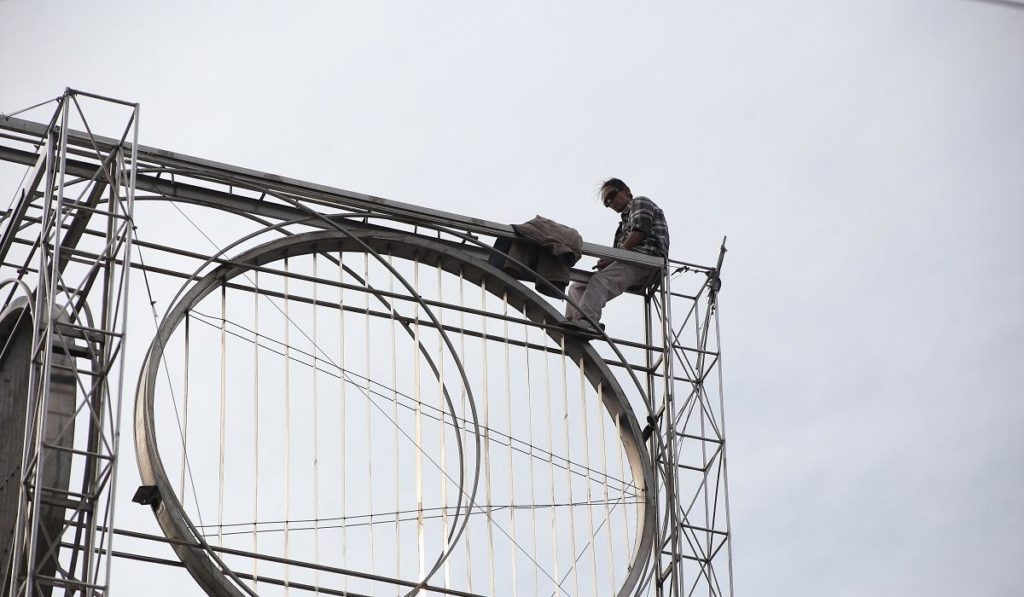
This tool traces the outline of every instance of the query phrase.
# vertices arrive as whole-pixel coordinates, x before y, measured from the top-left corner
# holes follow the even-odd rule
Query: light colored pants
[[[567,303],[565,317],[569,320],[578,320],[583,318],[581,312],[599,322],[604,305],[631,287],[648,285],[656,280],[660,270],[619,262],[613,262],[605,268],[594,273],[588,283],[575,282],[568,288],[567,297],[580,306],[578,311],[571,303]]]

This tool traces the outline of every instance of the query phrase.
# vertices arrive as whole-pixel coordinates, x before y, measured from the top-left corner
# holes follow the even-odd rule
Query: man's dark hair
[[[617,191],[622,191],[629,192],[631,195],[631,191],[629,188],[621,179],[612,177],[608,179],[601,184],[600,189],[611,188],[615,189]]]

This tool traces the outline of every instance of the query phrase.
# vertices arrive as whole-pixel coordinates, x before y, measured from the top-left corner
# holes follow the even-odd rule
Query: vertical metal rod
[[[608,447],[606,431],[607,423],[607,417],[601,411],[601,406],[604,402],[603,393],[603,383],[598,383],[597,390],[598,417],[600,428],[600,440],[602,463],[602,469],[604,476],[602,484],[605,510],[605,521],[607,525],[606,533],[608,548],[608,569],[611,592],[617,585],[616,571],[613,542],[613,522],[610,504],[609,484]],[[625,493],[625,486],[621,490]],[[624,483],[626,478],[621,477]],[[595,539],[595,552],[596,550],[596,537]]]
[[[630,553],[633,544],[630,535],[629,508],[622,508],[624,544],[626,554]],[[625,453],[622,441],[616,441],[619,465],[619,478],[625,480],[626,478]],[[616,438],[622,438],[621,417],[616,417],[615,422]],[[657,488],[648,488],[649,491],[657,492]]]
[[[218,545],[223,547],[223,524],[225,482],[226,416],[227,366],[226,357],[227,353],[226,314],[226,283],[222,281],[221,288],[220,362],[219,431],[218,504]]]
[[[121,312],[122,296],[127,287],[127,277],[130,272],[127,266],[123,267],[118,277],[115,273],[117,252],[121,245],[119,241],[125,228],[118,224],[118,211],[121,204],[120,185],[113,184],[107,211],[105,246],[100,253],[101,262],[105,261],[106,267],[101,268],[102,273],[101,330],[119,330],[117,322],[119,312],[126,326],[125,312]],[[85,476],[91,501],[87,522],[92,529],[86,537],[85,546],[87,553],[96,554],[93,558],[86,558],[88,569],[82,578],[88,583],[101,587],[100,575],[109,571],[109,559],[102,561],[102,549],[110,535],[98,532],[97,517],[101,517],[105,527],[112,523],[113,500],[109,499],[104,507],[100,498],[108,482],[112,483],[113,476],[103,479],[105,473],[92,461],[87,461]],[[90,442],[96,442],[89,448],[99,450],[104,437],[111,438],[115,443],[119,436],[119,419],[115,419],[111,409],[110,378],[113,369],[111,359],[112,352],[110,343],[105,342],[100,351],[100,359],[107,371],[92,388],[90,407],[96,418],[90,432]],[[123,181],[122,161],[113,159],[113,179]],[[117,472],[116,460],[111,460],[111,476]],[[62,278],[57,278],[58,282],[66,295],[67,290]],[[108,442],[110,456],[116,456],[116,449]],[[79,107],[78,112],[88,131],[88,125]],[[124,364],[121,360],[119,376],[123,379]],[[61,163],[66,162],[66,148]],[[130,260],[130,254],[126,254],[128,260],[121,263],[127,264]],[[72,100],[77,107],[77,100],[72,94]],[[120,150],[115,149],[113,154],[118,155]],[[113,429],[107,429],[108,420]],[[62,226],[65,218],[57,223]],[[119,329],[124,332],[123,324]]]
[[[41,280],[35,314],[37,318],[33,342],[33,360],[38,359],[41,371],[37,378],[35,387],[30,386],[34,415],[28,419],[32,425],[26,432],[26,445],[31,442],[31,451],[26,451],[22,469],[23,479],[22,493],[28,499],[25,485],[31,473],[31,509],[24,513],[30,515],[26,561],[27,572],[25,581],[28,597],[32,596],[36,588],[36,551],[43,480],[44,459],[42,455],[42,445],[47,415],[46,400],[50,393],[51,349],[53,342],[53,329],[55,280],[59,273],[58,266],[60,250],[61,227],[57,223],[63,210],[63,169],[66,146],[68,103],[65,97],[60,106],[61,120],[59,148],[60,165],[55,173],[52,157],[48,153],[47,170],[47,184],[44,195],[44,224],[40,234],[41,245],[47,243],[47,229],[53,225],[53,249],[49,261],[45,246],[40,251],[39,273],[46,278]],[[57,208],[53,209],[53,185],[56,176],[58,185]],[[92,551],[86,551],[90,556],[83,563],[86,572],[91,571]],[[88,541],[94,533],[91,528],[85,533]],[[13,569],[12,578],[17,579],[18,569]],[[25,508],[24,500],[19,505],[20,510]],[[19,555],[16,548],[15,559]]]
[[[391,368],[391,387],[392,417],[394,424],[391,428],[393,434],[394,466],[394,481],[395,489],[393,505],[394,531],[394,552],[395,566],[393,574],[397,578],[401,578],[401,562],[400,511],[402,510],[400,501],[401,491],[401,448],[400,444],[401,430],[398,407],[398,378],[396,314],[396,301],[389,300]],[[389,291],[393,294],[395,290],[395,279],[393,257],[389,254],[387,258],[390,272],[389,279]]]
[[[492,490],[490,448],[490,421],[489,384],[487,340],[487,315],[482,315],[482,322],[482,379],[483,383],[482,390],[484,426],[484,453],[486,510],[487,514],[489,591],[491,595],[496,595],[496,584],[494,555],[493,518],[490,511],[494,504]],[[481,298],[481,311],[487,313],[485,281],[481,280],[480,284]]]
[[[664,444],[658,440],[663,432],[661,421],[655,419],[653,414],[648,414],[646,423],[653,427],[648,442],[648,449],[652,456],[652,462],[656,477],[656,485],[652,488],[655,510],[659,518],[655,536],[655,550],[652,556],[650,572],[653,579],[654,593],[659,597],[663,597],[666,593],[662,567],[666,538],[671,531],[671,523],[667,521],[669,515],[665,514],[666,521],[661,519],[666,500],[670,500],[669,492],[664,486],[666,463],[664,457]],[[646,370],[644,386],[647,401],[652,413],[656,413],[659,405],[653,392],[654,383],[650,369],[653,357],[652,303],[652,298],[649,294],[644,296],[644,342],[649,348],[644,350]],[[660,406],[665,407],[664,395]]]
[[[568,382],[568,359],[565,349],[565,340],[564,335],[561,342],[561,373],[563,408],[564,414],[562,418],[563,424],[563,434],[565,438],[566,454],[566,481],[568,493],[568,500],[570,504],[574,503],[573,491],[572,466],[573,459],[571,437],[568,423],[569,419]],[[571,568],[574,581],[574,594],[580,594],[579,574],[576,559],[578,553],[575,520],[575,508],[571,504],[568,508],[570,525],[571,543]]]
[[[185,497],[185,482],[187,467],[187,445],[189,414],[189,396],[190,340],[190,329],[191,311],[186,311],[184,319],[184,376],[183,419],[181,465],[181,471],[178,494],[184,503]]]
[[[440,497],[442,509],[442,531],[445,538],[444,549],[445,553],[449,553],[453,546],[449,543],[449,534],[450,524],[449,519],[447,489],[449,476],[447,470],[447,448],[446,444],[447,428],[446,418],[449,413],[446,407],[445,394],[446,383],[445,374],[445,346],[443,336],[438,332],[437,360],[438,364],[438,410],[440,414],[439,436],[441,469],[440,490]],[[437,299],[438,303],[444,304],[442,268],[437,266]],[[446,589],[451,587],[451,558],[446,558],[443,569],[444,585]],[[446,309],[440,309],[437,314],[439,326],[443,328]],[[453,417],[452,426],[457,431],[459,422],[453,418],[455,413],[451,413]]]
[[[417,541],[418,579],[423,579],[426,573],[425,554],[425,538],[423,501],[423,456],[424,452],[423,437],[420,351],[423,346],[419,321],[420,313],[420,305],[418,301],[414,304],[414,338],[416,349],[413,357],[414,363],[415,429],[416,458],[415,463],[417,514]],[[419,271],[419,258],[417,254],[414,258],[414,289],[417,294],[421,294]]]
[[[85,538],[85,552],[92,555],[84,558],[83,581],[100,587],[101,564],[103,572],[108,570],[109,560],[102,562],[102,548],[109,535],[98,533],[97,515],[106,523],[114,503],[109,498],[102,513],[98,511],[102,505],[99,499],[106,481],[93,459],[88,459],[85,466],[83,487],[88,487],[87,494],[92,496],[90,507],[85,510],[89,531]],[[102,272],[101,330],[115,330],[122,285],[115,286],[115,261],[118,248],[117,236],[120,230],[116,219],[120,198],[120,187],[114,184],[108,204],[105,246],[99,254],[100,262],[106,261],[106,267],[100,268]],[[93,416],[87,442],[89,451],[99,450],[105,434],[107,421],[113,424],[119,424],[109,411],[110,405],[109,378],[111,368],[92,386],[91,395],[86,401]],[[105,368],[110,365],[111,346],[104,342],[99,358]],[[117,180],[122,180],[121,160],[113,160],[113,177]],[[55,281],[67,297],[67,289],[62,278],[58,277]],[[58,220],[57,225],[63,227],[66,219],[66,213]],[[62,158],[62,164],[66,163],[66,146]],[[116,441],[116,432],[107,436]],[[110,449],[110,455],[116,455],[116,449]],[[116,471],[116,460],[110,470]],[[78,112],[89,129],[79,108]],[[72,95],[72,100],[77,108],[77,101]],[[62,180],[65,175],[62,165]],[[122,276],[127,273],[122,269]],[[121,372],[123,378],[123,361]]]
[[[346,394],[347,382],[346,348],[345,341],[346,336],[345,317],[344,272],[343,251],[339,250],[338,255],[339,331],[340,373],[339,377],[340,415],[340,427],[341,469],[340,473],[341,489],[340,503],[341,509],[341,567],[348,568],[347,555],[347,439],[348,435],[347,422],[347,398]],[[348,587],[348,578],[346,574],[342,579],[342,590],[347,591]]]
[[[676,555],[674,551],[676,529],[672,512],[674,505],[672,497],[674,492],[669,488],[674,465],[669,463],[665,443],[668,439],[659,442],[659,435],[663,436],[671,433],[665,431],[664,417],[659,421],[653,421],[649,415],[648,424],[655,426],[648,444],[656,474],[663,477],[664,483],[651,489],[654,493],[655,509],[659,514],[664,511],[668,522],[658,522],[655,551],[652,557],[652,573],[654,577],[655,594],[659,597],[663,597],[667,594],[671,595],[671,590],[667,589],[662,577],[662,565],[666,542],[670,543],[669,557],[673,567],[669,574],[670,579],[675,577]],[[648,403],[655,413],[658,407],[654,390],[657,383],[652,370],[653,358],[653,348],[648,348],[644,350],[645,364],[645,391]],[[644,295],[644,344],[649,347],[654,347],[652,313],[654,308],[651,295]],[[664,394],[661,405],[667,412],[669,395]],[[664,360],[670,357],[663,344],[661,350]],[[667,364],[662,365],[667,368]]]
[[[466,359],[465,331],[465,316],[466,310],[464,270],[460,264],[458,281],[459,289],[459,341],[460,345],[458,358],[464,363]],[[469,592],[473,592],[472,537],[472,532],[466,532],[464,536],[467,580],[467,588]],[[460,417],[462,421],[466,421],[467,401],[467,389],[464,384],[460,389]],[[463,468],[469,468],[468,462]]]
[[[579,379],[580,405],[582,417],[584,464],[586,468],[586,475],[587,517],[590,542],[589,550],[591,555],[592,575],[592,585],[591,590],[595,595],[598,591],[597,574],[596,546],[597,538],[593,518],[593,483],[590,451],[589,428],[588,406],[586,398],[586,390],[587,384],[584,359],[580,357],[579,362]]]
[[[106,569],[99,551],[93,551],[98,539],[102,550],[105,536],[96,532],[97,516],[105,518],[109,508],[104,508],[99,498],[106,480],[94,461],[87,460],[83,476],[84,480],[83,487],[88,487],[89,502],[86,519],[91,531],[85,537],[85,552],[92,555],[85,558],[87,572],[83,578],[86,582],[99,586],[101,572]],[[89,451],[100,449],[100,440],[105,437],[114,437],[107,434],[106,422],[111,421],[108,381],[113,372],[108,372],[92,385],[87,402],[90,413],[93,417],[90,421],[89,442],[96,442],[90,445]],[[117,291],[121,286],[115,286],[114,264],[107,260],[108,267],[102,268],[102,288],[101,327],[105,330],[116,329],[115,321],[117,314]],[[105,245],[99,256],[100,261],[112,258],[117,251],[115,216],[118,205],[117,189],[114,189],[112,198],[108,205]],[[58,275],[54,278],[56,302],[57,292],[70,299],[67,288],[58,267]],[[73,207],[66,211],[62,208],[55,224],[63,229],[65,222],[73,211]],[[104,346],[100,351],[99,360],[106,366],[110,364],[108,347]],[[61,180],[65,178],[66,146],[61,158],[62,163]],[[115,162],[113,176],[119,177],[119,162]],[[63,251],[64,235],[60,234],[61,251],[56,252],[57,256]],[[79,115],[85,120],[79,109]],[[72,102],[77,103],[72,95]],[[62,335],[58,329],[58,337]]]
[[[705,470],[701,473],[700,490],[702,494],[704,508],[703,515],[703,522],[706,528],[713,529],[714,525],[713,512],[709,494],[709,461],[707,447],[707,442],[699,439],[701,455],[701,467]],[[709,557],[712,552],[712,542],[713,536],[710,531],[703,531],[704,552]],[[709,594],[712,590],[712,564],[709,558],[701,566],[708,581]],[[702,404],[699,418],[700,426],[700,434],[701,438],[707,437],[706,421],[707,417]],[[698,399],[701,403],[706,402],[706,396],[703,390],[703,383],[698,390]],[[706,372],[704,368],[705,361],[700,354],[697,359],[700,363],[701,380]],[[707,331],[706,325],[704,331],[705,335]]]
[[[371,346],[370,295],[369,253],[363,253],[364,274],[363,279],[367,288],[364,297],[365,316],[364,351],[366,361],[366,374],[364,394],[367,398],[366,411],[366,432],[367,443],[366,450],[368,502],[371,506],[369,517],[369,540],[370,570],[376,573],[375,562],[375,547],[374,543],[375,525],[372,503],[374,505],[373,490],[373,460],[374,448],[372,440],[373,435],[371,398],[372,360]]]
[[[285,559],[290,559],[291,483],[291,423],[290,390],[291,363],[290,350],[290,333],[291,321],[289,305],[289,281],[290,277],[289,260],[287,254],[284,258],[283,298],[283,307],[285,319],[284,344],[284,366],[285,370],[284,381],[285,410],[284,417],[285,452],[284,456],[285,480],[285,521],[283,526],[284,548],[284,555]],[[289,595],[290,565],[284,564],[285,595]]]
[[[111,420],[113,431],[111,469],[109,481],[110,485],[107,495],[107,507],[104,526],[109,529],[114,527],[114,510],[117,487],[117,468],[118,459],[125,364],[123,352],[127,344],[128,298],[131,273],[132,235],[130,226],[134,225],[134,201],[137,164],[139,106],[135,103],[133,113],[134,127],[128,190],[126,199],[127,207],[124,214],[125,220],[122,230],[125,236],[121,275],[121,298],[119,302],[123,307],[120,326],[122,355],[119,363],[117,397]],[[111,559],[109,556],[106,561],[103,585],[104,595],[109,587]],[[112,552],[113,533],[104,530],[107,535],[107,551]],[[112,353],[108,347],[104,351],[106,362]]]
[[[83,493],[90,496],[85,518],[89,531],[85,538],[85,553],[90,554],[85,560],[83,581],[100,587],[100,572],[107,569],[101,555],[105,536],[97,532],[97,516],[105,519],[110,507],[103,508],[99,497],[106,482],[103,473],[92,459],[87,459],[83,476]],[[109,413],[109,400],[108,374],[96,380],[87,394],[88,398],[84,400],[91,415],[88,437],[88,451],[97,451],[110,445],[102,440],[113,435],[105,435]],[[114,265],[107,260],[108,267],[100,268],[102,272],[101,329],[112,330],[116,328],[117,303],[116,292],[120,287],[115,287]],[[118,202],[117,189],[114,189],[108,206],[105,245],[99,256],[100,262],[113,258],[116,251],[114,247],[117,227],[113,216],[116,212]],[[99,350],[99,360],[105,367],[110,364],[108,345]],[[62,278],[58,277],[54,280],[62,295],[69,298],[67,288]],[[62,211],[62,215],[56,225],[63,227],[67,214]],[[114,164],[114,177],[119,177],[118,164]]]
[[[702,472],[698,491],[703,500],[703,514],[701,522],[708,529],[714,529],[713,510],[709,494],[709,477],[708,470],[710,465],[707,448],[707,442],[699,439]],[[699,383],[694,389],[698,410],[700,434],[701,439],[707,437],[707,418],[712,415],[703,383]],[[709,323],[707,319],[711,317],[712,304],[709,299],[706,308],[706,314],[703,326],[697,325],[697,347],[706,348]],[[712,575],[713,571],[711,560],[701,561],[700,569],[707,581],[709,593],[713,591]],[[713,537],[711,531],[703,531],[703,548],[705,556],[710,558]],[[697,365],[698,379],[704,379],[707,372],[706,367],[707,361],[702,353],[697,354]]]
[[[548,470],[550,494],[550,499],[552,504],[558,503],[556,492],[554,456],[555,448],[553,430],[555,418],[551,387],[551,371],[550,364],[551,356],[546,350],[543,354],[544,360],[545,404],[547,414],[546,419],[548,423]],[[553,571],[556,584],[554,590],[558,593],[562,593],[561,582],[561,576],[559,572],[559,558],[558,523],[557,508],[552,507],[550,511],[553,564]]]
[[[36,552],[39,539],[38,533],[41,522],[41,500],[45,476],[46,460],[43,444],[48,418],[48,402],[51,392],[53,329],[56,322],[56,297],[60,280],[59,259],[63,238],[61,226],[62,222],[69,108],[65,100],[63,108],[57,171],[57,183],[58,187],[57,208],[49,214],[53,229],[53,251],[50,258],[46,293],[47,305],[45,314],[46,340],[42,345],[35,344],[33,349],[44,351],[39,358],[43,368],[41,391],[37,396],[36,432],[34,436],[35,478],[32,489],[33,501],[31,528],[28,586],[30,596],[36,589]],[[87,542],[92,542],[96,533],[92,527],[86,537]],[[91,555],[85,558],[86,571],[91,570],[92,560]],[[41,267],[40,272],[47,271]],[[52,199],[46,203],[52,204]]]
[[[672,526],[670,530],[672,542],[671,551],[672,565],[674,569],[669,587],[672,597],[681,596],[685,580],[685,571],[683,566],[682,541],[680,537],[682,521],[677,518],[680,495],[680,478],[677,465],[680,458],[676,449],[677,437],[676,433],[675,368],[674,335],[672,313],[671,271],[667,264],[662,268],[661,301],[663,306],[660,329],[662,346],[663,386],[665,401],[663,424],[665,449],[663,457],[667,459],[665,469],[668,473],[666,488],[667,510]],[[681,453],[683,440],[679,440]],[[648,344],[653,346],[653,337]]]
[[[530,326],[524,323],[524,351],[526,374],[527,413],[529,424],[528,432],[529,452],[528,458],[529,468],[529,498],[531,503],[537,503],[535,475],[535,460],[534,456],[535,444],[533,425],[534,419],[532,397],[532,388],[530,336]],[[537,508],[531,508],[532,550],[532,559],[535,563],[540,561],[538,553]],[[540,592],[539,581],[539,566],[533,565],[533,594],[538,596]]]
[[[503,320],[505,400],[507,408],[507,441],[510,506],[509,510],[511,523],[511,538],[513,546],[511,558],[512,591],[513,597],[517,597],[518,593],[517,564],[518,544],[515,515],[516,509],[515,484],[515,475],[513,459],[513,447],[512,443],[513,433],[512,417],[513,419],[511,384],[508,311],[508,297],[506,289],[502,296],[504,320]]]
[[[312,386],[313,390],[313,498],[314,524],[314,563],[319,566],[320,562],[320,518],[319,497],[320,481],[319,474],[320,470],[319,463],[319,369],[318,316],[317,303],[319,282],[318,273],[318,253],[314,251],[310,253],[312,260],[312,276],[314,280],[312,286],[312,314],[313,374]],[[319,569],[314,569],[314,588],[315,594],[319,595],[320,579]]]
[[[258,268],[254,273],[253,312],[254,345],[253,360],[253,448],[254,460],[253,503],[252,549],[255,554],[259,552],[258,538],[259,510],[259,499],[260,439],[259,378],[260,361],[259,354],[260,347],[259,304],[260,297],[259,274]],[[252,585],[255,592],[258,586],[258,566],[259,558],[253,558]]]
[[[722,443],[720,449],[720,462],[724,495],[726,526],[726,533],[727,567],[729,584],[728,595],[732,596],[734,589],[732,554],[732,540],[728,481],[725,437],[726,439],[725,422],[723,370],[720,325],[719,320],[721,308],[718,291],[714,295],[714,316],[716,339],[716,348],[719,354],[717,364],[720,416],[720,426]]]

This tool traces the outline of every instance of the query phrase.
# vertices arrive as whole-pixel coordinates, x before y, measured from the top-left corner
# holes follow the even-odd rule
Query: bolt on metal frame
[[[644,342],[612,340],[609,346],[616,356],[603,359],[640,387],[642,406],[654,432],[647,446],[657,479],[652,492],[659,519],[654,543],[632,595],[732,595],[732,582],[717,302],[721,261],[713,268],[660,259],[586,243],[585,254],[664,268],[663,284],[644,296]],[[121,171],[133,180],[113,181],[130,209],[135,187],[155,198],[217,209],[266,225],[289,222],[299,230],[333,230],[342,222],[364,234],[375,229],[387,233],[398,229],[417,237],[436,229],[438,237],[428,236],[464,258],[487,259],[489,249],[477,238],[514,235],[509,226],[194,158],[115,139],[87,134],[65,134],[44,145],[60,156],[60,176],[104,180],[96,172],[95,156],[116,155],[122,160],[128,147],[132,157]],[[95,236],[96,230],[74,225],[56,229],[64,251],[74,263],[130,264],[133,269],[193,279],[190,268],[163,269],[132,260],[129,231],[118,229],[120,256],[98,250],[90,253],[75,247],[83,237]],[[29,238],[23,231],[50,221],[19,205],[8,215],[1,247],[4,266],[9,267],[8,249],[16,245],[33,252],[46,243]],[[66,132],[66,127],[48,126],[14,118],[0,118],[0,135],[13,140],[50,139],[51,130]],[[233,258],[140,241],[136,243],[171,255],[229,265]],[[0,139],[0,159],[39,167],[40,158]],[[110,554],[108,536],[87,544],[88,532],[70,542],[79,554]],[[645,350],[645,364],[632,365],[616,346]],[[114,533],[111,503],[108,524],[91,523],[95,533]],[[181,552],[220,549],[206,545],[182,545]],[[101,586],[82,586],[101,595],[109,583],[108,575]],[[81,213],[98,213],[94,205],[81,207]],[[112,479],[113,457],[103,470]],[[440,231],[453,235],[455,241],[440,240]],[[684,289],[695,278],[701,280],[694,289]],[[586,279],[587,273],[574,271],[574,279]],[[417,317],[412,319],[416,326],[430,323]],[[68,529],[86,526],[69,520]],[[18,276],[35,272],[26,265]],[[137,126],[137,105],[130,127]],[[238,573],[235,580],[255,577]],[[127,292],[127,275],[120,277]],[[256,286],[254,296],[266,291]]]
[[[139,105],[68,89],[57,101],[57,109],[39,140],[34,164],[4,219],[0,242],[0,263],[21,258],[12,285],[2,293],[5,309],[17,298],[16,288],[27,288],[31,296],[32,337],[23,454],[20,469],[18,507],[11,554],[3,563],[4,595],[50,595],[56,588],[68,594],[105,595],[109,585],[111,534],[118,457],[126,318],[132,243],[132,223]],[[118,142],[100,147],[81,105],[87,100],[116,105],[129,114]],[[55,386],[66,379],[74,396],[74,411],[54,420]],[[76,151],[82,172],[71,173],[67,167],[71,152]],[[77,248],[90,244],[95,252],[87,259]],[[19,256],[13,247],[27,240],[29,245]],[[71,149],[71,134],[78,135],[77,150]],[[71,133],[75,121],[86,133]],[[101,231],[98,236],[86,236],[87,229]],[[55,525],[50,522],[54,515],[61,517]]]

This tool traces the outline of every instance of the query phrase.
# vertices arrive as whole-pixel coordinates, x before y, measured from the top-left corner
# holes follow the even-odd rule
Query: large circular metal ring
[[[148,349],[137,388],[135,420],[135,447],[142,483],[158,487],[161,502],[154,510],[160,526],[189,572],[205,591],[212,595],[242,595],[235,584],[230,582],[210,551],[202,547],[205,543],[186,513],[165,471],[158,448],[154,410],[155,392],[164,347],[191,308],[221,285],[255,267],[282,259],[322,251],[364,253],[369,249],[380,254],[406,259],[418,259],[421,264],[436,267],[452,274],[461,273],[465,281],[481,286],[493,295],[507,298],[509,306],[520,311],[531,321],[553,323],[562,318],[553,306],[504,272],[449,245],[401,232],[360,231],[349,232],[329,231],[305,233],[275,240],[250,250],[198,279],[166,315]],[[653,545],[655,532],[654,471],[635,415],[624,392],[604,361],[590,343],[571,336],[564,336],[565,355],[582,364],[588,382],[600,391],[604,407],[620,431],[620,439],[633,477],[640,485],[641,497],[636,504],[637,535],[632,549],[627,575],[617,594],[621,597],[631,594],[643,573]],[[557,341],[564,339],[557,329],[548,326],[547,333]]]

